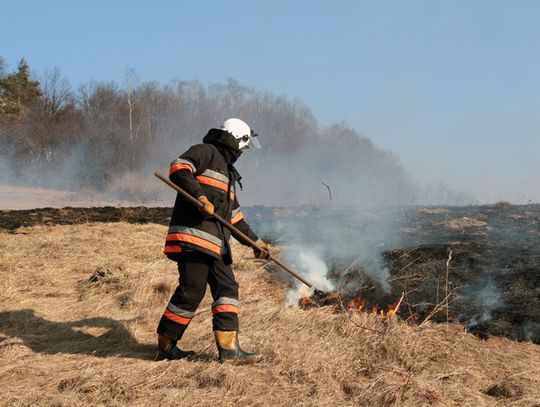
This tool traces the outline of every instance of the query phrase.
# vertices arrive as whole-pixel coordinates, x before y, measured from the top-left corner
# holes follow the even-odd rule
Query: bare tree
[[[135,106],[138,101],[134,92],[134,88],[138,80],[138,75],[133,68],[126,68],[125,79],[127,90],[128,115],[129,119],[129,133],[130,141],[132,144],[135,136],[133,129],[133,114]]]
[[[41,86],[43,101],[42,107],[49,117],[53,118],[57,121],[62,121],[62,114],[64,114],[74,107],[75,99],[69,81],[61,75],[60,69],[56,67],[50,71],[46,72],[41,82]]]
[[[69,82],[61,74],[59,68],[55,68],[45,73],[41,81],[41,96],[33,107],[28,119],[26,135],[33,147],[33,156],[39,161],[54,161],[59,150],[69,148],[76,137],[74,133],[79,124],[75,101]]]

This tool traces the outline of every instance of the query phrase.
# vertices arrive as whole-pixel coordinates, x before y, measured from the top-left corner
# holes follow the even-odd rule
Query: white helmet
[[[240,150],[243,150],[253,146],[256,148],[260,148],[260,143],[256,140],[257,134],[255,134],[245,122],[239,119],[235,118],[228,119],[222,124],[221,129],[230,133],[234,138],[238,140]]]

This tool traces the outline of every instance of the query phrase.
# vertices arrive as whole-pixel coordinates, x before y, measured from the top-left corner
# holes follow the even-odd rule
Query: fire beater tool
[[[262,249],[254,241],[244,234],[230,223],[216,213],[209,215],[247,243],[253,248],[262,251]],[[203,204],[191,195],[162,175],[155,171],[154,175],[175,190],[185,199],[200,208],[204,206]],[[272,261],[284,270],[299,280],[310,288],[314,285],[298,273],[291,269],[290,267],[268,253],[268,259]]]

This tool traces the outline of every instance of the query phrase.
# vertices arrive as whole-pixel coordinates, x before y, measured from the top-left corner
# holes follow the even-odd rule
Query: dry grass
[[[346,317],[324,308],[304,311],[284,306],[284,287],[250,259],[251,251],[236,246],[237,276],[241,286],[243,346],[249,350],[258,349],[265,357],[265,361],[255,366],[228,366],[217,363],[211,332],[210,297],[206,296],[182,343],[183,347],[197,351],[202,356],[196,361],[154,362],[155,327],[177,279],[175,264],[162,258],[161,247],[165,231],[163,226],[117,223],[25,228],[14,234],[0,233],[0,404],[10,406],[162,405],[301,406],[425,406],[540,406],[540,347],[529,343],[516,343],[499,337],[485,342],[465,333],[456,325],[409,326],[397,319],[389,320],[367,315]],[[385,332],[381,334],[360,329],[354,323]]]
[[[466,217],[462,217],[460,218],[451,220],[441,223],[443,225],[452,229],[460,229],[474,227],[483,227],[487,225],[487,221],[479,219],[475,219]]]

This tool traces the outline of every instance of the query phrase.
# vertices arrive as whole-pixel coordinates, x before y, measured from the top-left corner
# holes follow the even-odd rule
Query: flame
[[[359,290],[356,296],[350,299],[347,303],[346,307],[343,306],[341,292],[333,295],[327,295],[325,304],[327,305],[332,302],[328,302],[328,298],[333,301],[339,301],[346,310],[346,311],[353,312],[357,315],[359,315],[365,312],[369,314],[381,317],[392,318],[398,313],[405,294],[403,292],[399,299],[394,303],[389,305],[387,311],[377,305],[370,306],[369,308],[362,297],[363,291]],[[308,291],[303,293],[303,297],[298,302],[298,306],[302,309],[308,309],[318,305],[312,299],[312,292]]]
[[[403,292],[400,298],[396,303],[389,305],[388,310],[387,316],[390,317],[394,317],[399,310],[404,297],[404,293]]]
[[[313,305],[310,297],[304,297],[300,300],[299,304],[300,308],[305,309],[310,307]]]
[[[349,301],[347,305],[347,309],[350,310],[354,311],[356,314],[360,314],[365,308],[365,303],[361,297],[362,293],[361,289],[356,297],[358,298],[354,298]]]
[[[388,305],[388,311],[384,312],[386,311],[375,304],[368,309],[365,302],[362,298],[362,290],[360,290],[355,298],[350,299],[347,304],[347,310],[352,311],[358,315],[364,311],[365,311],[371,315],[376,315],[378,316],[391,318],[395,316],[399,310],[399,309],[404,297],[404,292],[401,296],[395,303]]]
[[[303,285],[301,285],[294,290],[292,298],[296,301],[298,306],[303,309],[311,308],[314,304],[311,298],[314,293],[314,290]]]

